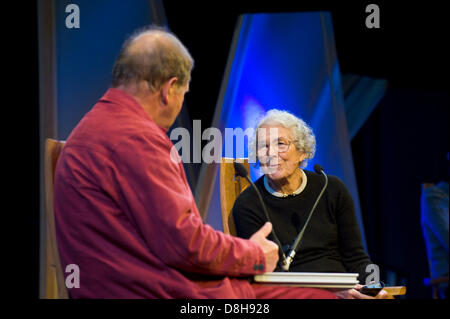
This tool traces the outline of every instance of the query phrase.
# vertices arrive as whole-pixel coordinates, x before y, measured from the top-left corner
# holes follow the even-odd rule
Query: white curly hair
[[[316,141],[315,136],[311,128],[301,119],[285,110],[272,109],[263,115],[263,117],[258,122],[254,131],[253,136],[249,144],[249,158],[256,158],[256,165],[259,165],[259,161],[256,154],[256,149],[258,129],[263,125],[280,125],[289,129],[290,129],[293,137],[293,143],[298,150],[306,155],[306,158],[300,163],[300,167],[305,168],[307,165],[308,160],[314,157],[316,149]]]

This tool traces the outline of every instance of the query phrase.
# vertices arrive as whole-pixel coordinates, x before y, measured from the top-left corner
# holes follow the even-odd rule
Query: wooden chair
[[[58,250],[56,238],[53,204],[53,189],[54,175],[57,161],[65,142],[52,139],[46,139],[45,143],[44,164],[45,192],[45,198],[46,210],[45,215],[46,237],[45,254],[46,258],[45,275],[46,290],[45,297],[48,299],[68,299],[68,292],[66,287]]]
[[[220,182],[220,193],[221,209],[223,228],[224,233],[236,236],[236,230],[232,213],[232,209],[235,201],[239,194],[250,185],[247,180],[236,175],[233,163],[237,161],[243,164],[249,173],[250,169],[248,159],[243,159],[223,158],[219,166]]]

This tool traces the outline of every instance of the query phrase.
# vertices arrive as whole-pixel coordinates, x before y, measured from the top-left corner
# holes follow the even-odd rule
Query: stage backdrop
[[[309,161],[307,169],[313,170],[313,166],[317,163],[322,165],[326,173],[338,176],[344,181],[353,197],[358,221],[361,230],[364,246],[366,245],[348,132],[345,113],[339,68],[336,53],[330,13],[325,12],[301,12],[303,13],[249,14],[239,16],[228,61],[212,125],[219,128],[225,137],[224,128],[239,128],[246,129],[255,126],[257,119],[268,110],[274,108],[286,110],[305,120],[312,128],[316,136],[317,145],[315,157]],[[209,166],[203,163],[196,189],[196,199],[207,223],[218,229],[222,230],[220,202],[218,166]],[[230,157],[248,156],[247,139],[244,154],[236,154],[236,149],[229,153],[223,152],[223,156]],[[261,173],[253,167],[251,173],[252,180],[256,180]]]
[[[57,84],[57,138],[66,139],[72,130],[103,94],[108,88],[111,82],[113,64],[125,39],[136,29],[152,22],[152,12],[149,1],[139,1],[101,0],[92,1],[86,0],[79,0],[75,1],[55,1],[56,25]],[[66,7],[72,3],[79,7],[80,17],[80,23],[79,28],[67,28],[66,20],[70,13],[66,13]]]

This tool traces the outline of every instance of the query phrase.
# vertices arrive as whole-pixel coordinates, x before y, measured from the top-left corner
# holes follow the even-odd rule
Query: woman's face
[[[292,137],[291,129],[278,125],[263,125],[258,129],[257,136],[257,157],[261,164],[261,167],[268,178],[274,181],[287,178],[294,174],[300,163],[302,161],[306,158],[306,154],[299,151],[295,146]]]

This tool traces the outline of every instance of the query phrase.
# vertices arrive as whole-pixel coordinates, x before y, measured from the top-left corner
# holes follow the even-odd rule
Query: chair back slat
[[[55,170],[58,158],[66,142],[53,139],[46,139],[45,145],[44,162],[45,194],[45,199],[46,209],[45,216],[46,238],[45,253],[46,257],[46,269],[45,273],[46,291],[45,295],[47,299],[68,299],[68,292],[65,283],[64,276],[61,265],[56,238],[54,213],[53,202],[53,187]]]
[[[249,173],[250,171],[250,166],[247,158],[243,159],[223,158],[220,164],[220,193],[221,209],[223,229],[224,233],[236,236],[236,230],[232,213],[232,209],[235,201],[239,194],[249,186],[249,184],[247,180],[236,175],[233,163],[237,161],[243,164]]]

